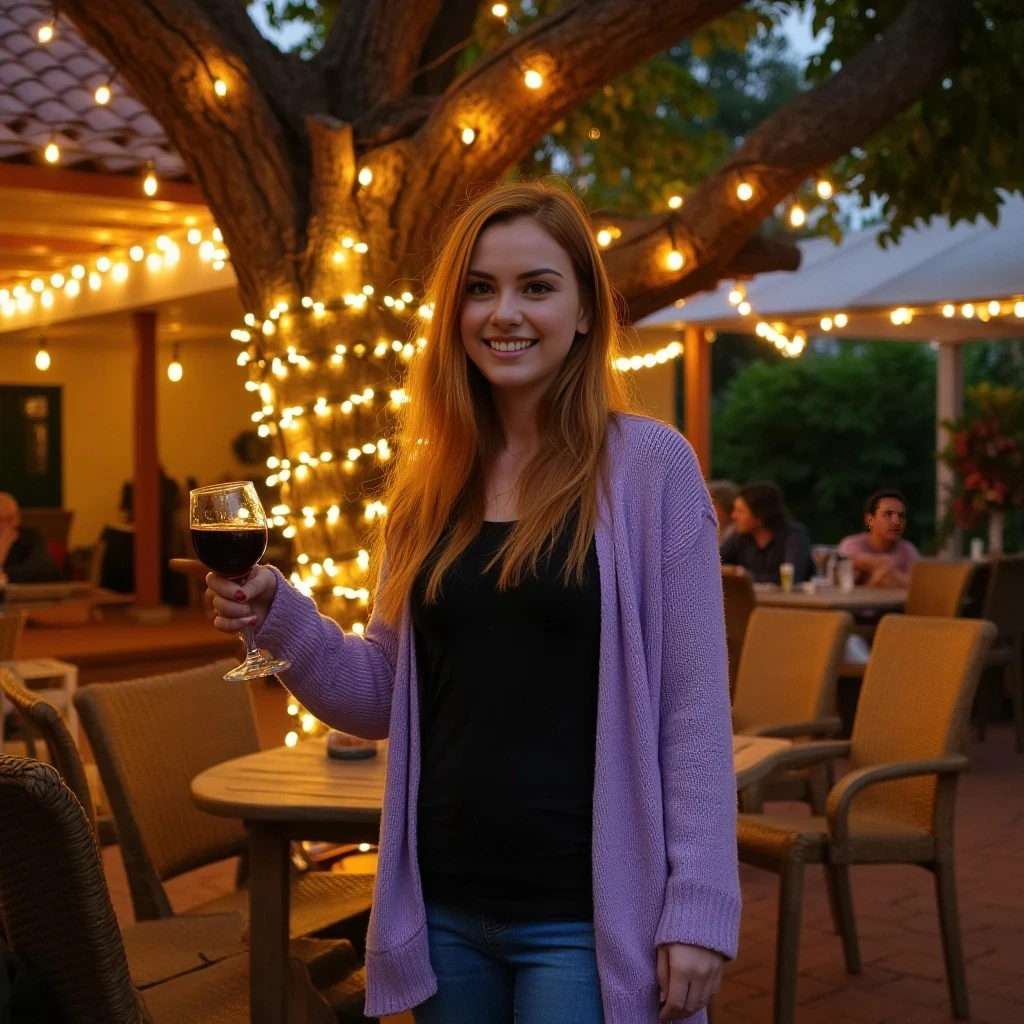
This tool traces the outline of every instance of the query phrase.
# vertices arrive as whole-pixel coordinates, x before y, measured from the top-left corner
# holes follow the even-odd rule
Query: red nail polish
[[[245,601],[246,597],[244,591],[238,590],[235,595],[237,601]]]

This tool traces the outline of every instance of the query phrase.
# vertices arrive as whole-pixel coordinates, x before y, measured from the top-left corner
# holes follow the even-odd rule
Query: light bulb
[[[53,39],[54,33],[54,27],[52,22],[47,22],[40,26],[37,33],[37,38],[40,43],[45,44],[49,43]]]
[[[182,379],[183,373],[183,369],[179,360],[177,347],[175,347],[173,354],[172,359],[167,368],[167,373],[168,379],[172,382],[178,382]]]
[[[604,247],[608,246],[612,240],[612,235],[610,231],[606,229],[602,229],[597,234],[596,239],[599,246]]]
[[[471,127],[466,126],[461,133],[461,141],[468,146],[474,142],[476,137],[476,131]]]
[[[98,271],[104,273],[110,270],[112,264],[110,259],[106,256],[102,256],[97,259],[96,266]]]
[[[43,307],[48,309],[53,307],[54,297],[52,292],[46,289],[40,296],[40,302]]]
[[[752,306],[748,301],[743,301],[736,307],[741,316],[746,316],[750,314],[752,310]]]
[[[65,279],[63,275],[58,272],[52,275],[50,281],[51,285],[55,288],[59,288],[63,286]]]
[[[150,170],[145,177],[143,183],[143,190],[147,196],[154,196],[158,189],[158,180],[154,172]]]
[[[955,314],[955,307],[952,303],[948,303],[943,306],[942,311],[943,316],[947,318],[952,318]]]
[[[71,272],[72,277],[78,280],[85,278],[85,267],[78,263],[77,265],[73,266]]]
[[[827,332],[831,330],[833,326],[833,318],[826,316],[821,318],[820,322],[820,326],[823,331]]]
[[[99,274],[95,272],[90,272],[88,279],[90,289],[95,291],[101,288],[102,280]]]
[[[789,220],[791,225],[796,228],[803,226],[806,222],[806,214],[801,205],[798,203],[791,208],[789,215]]]
[[[78,281],[74,279],[71,279],[66,282],[64,286],[65,293],[68,297],[75,298],[80,292],[80,285]]]
[[[498,18],[503,18],[507,16],[508,12],[508,8],[506,4],[502,3],[495,3],[491,9],[491,13]]]
[[[361,186],[366,187],[373,181],[373,171],[368,167],[363,167],[358,174],[358,181]]]
[[[685,263],[685,258],[683,254],[677,250],[672,249],[669,253],[666,259],[666,264],[669,270],[676,271],[682,268]]]
[[[1024,318],[1024,301],[1017,301],[1014,306],[1014,315],[1019,318]]]
[[[31,283],[30,286],[32,290],[37,293],[41,293],[45,287],[45,283],[42,278],[34,278]]]
[[[816,192],[821,199],[830,199],[834,193],[833,185],[826,179],[819,179],[816,185]]]
[[[744,181],[739,183],[736,190],[736,194],[739,199],[744,202],[749,201],[753,196],[753,188],[748,182]]]
[[[1000,303],[996,300],[991,300],[988,305],[988,310],[990,314],[994,316],[999,315],[1001,311],[1001,307]]]
[[[45,160],[49,163],[57,163],[60,157],[60,150],[56,143],[51,141],[45,148],[44,153]]]
[[[38,370],[43,371],[48,370],[51,364],[50,356],[45,346],[45,342],[41,342],[38,350],[35,356],[35,365]]]
[[[963,304],[960,311],[963,317],[968,318],[972,318],[975,313],[975,309],[974,305],[970,303]]]
[[[531,89],[539,89],[543,84],[543,76],[537,71],[532,69],[525,72],[524,79],[526,86]]]
[[[737,305],[745,298],[745,291],[742,286],[736,285],[728,294],[728,302],[732,305]]]
[[[835,326],[841,329],[846,327],[849,321],[847,315],[844,313],[838,313],[834,318]]]
[[[140,245],[135,245],[129,249],[129,256],[133,261],[138,262],[142,261],[145,254],[143,249]]]
[[[226,82],[219,78],[214,81],[214,90],[217,96],[222,98],[227,95],[228,88]]]
[[[670,209],[679,209],[683,204],[683,198],[678,195],[673,195],[668,200],[668,205]]]
[[[100,105],[105,105],[111,100],[111,90],[107,84],[103,84],[96,89],[94,95],[95,101]]]

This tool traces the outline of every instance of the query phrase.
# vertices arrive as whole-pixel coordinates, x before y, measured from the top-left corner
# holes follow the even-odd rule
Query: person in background
[[[18,503],[10,493],[0,492],[0,584],[53,582],[59,580],[59,573],[42,534],[36,529],[21,525],[21,515]]]
[[[728,480],[711,480],[708,485],[710,495],[718,523],[718,537],[720,546],[734,534],[734,527],[732,521],[732,512],[734,503],[739,491],[738,485]]]
[[[788,563],[793,566],[795,584],[810,579],[815,571],[809,534],[805,526],[792,520],[785,506],[781,490],[774,483],[751,483],[741,488],[733,503],[732,520],[735,532],[721,545],[722,564],[740,566],[747,570],[756,582],[780,583],[780,565]]]
[[[872,495],[866,503],[864,517],[867,531],[845,537],[838,546],[838,555],[853,560],[857,584],[877,587],[904,587],[908,585],[913,564],[920,556],[916,546],[903,538],[907,520],[907,506],[905,500],[898,491],[884,490]]]

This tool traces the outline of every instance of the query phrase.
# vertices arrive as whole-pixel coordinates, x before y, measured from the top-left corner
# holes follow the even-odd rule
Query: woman
[[[723,564],[741,566],[748,571],[756,582],[780,583],[780,566],[787,563],[793,566],[793,577],[795,584],[809,580],[814,573],[814,563],[809,534],[805,526],[791,520],[780,489],[774,483],[752,483],[741,488],[733,504],[732,517],[734,532],[721,546],[721,560]]]
[[[549,186],[499,187],[472,202],[456,220],[439,255],[429,293],[435,305],[426,348],[411,368],[407,412],[385,499],[387,514],[373,614],[364,636],[346,635],[272,569],[264,566],[241,588],[220,577],[207,577],[218,628],[230,633],[254,623],[259,645],[292,661],[285,683],[316,716],[343,731],[389,739],[388,773],[375,898],[367,945],[367,1013],[373,1017],[412,1008],[418,1024],[631,1024],[704,1017],[702,1009],[718,986],[723,959],[735,955],[740,907],[723,615],[714,515],[692,450],[673,428],[628,414],[620,378],[612,367],[620,332],[612,294],[585,210],[573,196]]]

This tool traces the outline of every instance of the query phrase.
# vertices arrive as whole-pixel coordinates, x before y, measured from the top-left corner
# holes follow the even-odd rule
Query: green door
[[[62,508],[61,415],[61,387],[0,385],[0,490],[12,493],[21,506],[31,508]]]

